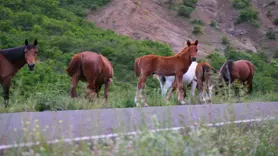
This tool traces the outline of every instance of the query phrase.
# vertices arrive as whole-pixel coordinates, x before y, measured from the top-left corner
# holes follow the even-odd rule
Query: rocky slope
[[[199,56],[202,57],[217,50],[223,51],[227,45],[222,45],[222,37],[226,35],[231,45],[239,49],[255,52],[264,50],[270,54],[278,47],[278,42],[275,40],[268,40],[265,33],[272,28],[278,37],[278,26],[275,26],[272,22],[274,18],[278,18],[278,1],[274,4],[269,2],[272,0],[252,0],[252,6],[259,14],[260,27],[258,28],[248,23],[244,23],[236,25],[234,24],[239,14],[232,6],[232,0],[199,0],[195,9],[192,13],[190,18],[178,17],[176,11],[169,9],[168,2],[171,0],[113,0],[104,7],[95,11],[89,11],[87,18],[88,20],[96,23],[96,25],[106,29],[110,29],[122,35],[128,35],[135,39],[149,39],[168,43],[172,48],[174,52],[178,52],[184,45],[184,42],[189,39],[192,40],[198,39],[200,44],[200,51]],[[198,35],[191,34],[194,26],[191,22],[194,19],[201,19],[205,24],[202,28],[204,34]],[[211,27],[210,24],[213,19],[217,24],[217,28]],[[268,10],[272,12],[272,17],[267,17]]]

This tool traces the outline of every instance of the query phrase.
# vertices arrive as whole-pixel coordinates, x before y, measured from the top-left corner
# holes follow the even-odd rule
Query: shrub
[[[195,19],[191,21],[191,24],[201,25],[202,27],[204,24],[204,22],[203,21],[198,19]]]
[[[250,6],[250,1],[252,0],[233,0],[232,4],[235,9],[245,9],[245,8]]]
[[[179,7],[178,10],[178,15],[183,16],[189,18],[190,16],[190,15],[194,9],[191,7],[185,6],[183,5]]]
[[[193,29],[192,33],[195,35],[202,34],[202,30],[200,26],[194,26]]]
[[[213,19],[210,24],[210,26],[216,28],[216,23]]]
[[[183,4],[186,6],[190,7],[195,8],[196,4],[197,4],[198,0],[183,0]]]
[[[229,44],[229,41],[227,37],[225,36],[223,36],[222,39],[222,44],[227,45]]]
[[[267,17],[272,17],[273,14],[272,13],[270,10],[268,10],[267,15]]]
[[[269,30],[266,34],[267,38],[270,40],[276,40],[276,36],[274,31],[273,33],[273,30]]]
[[[240,10],[240,14],[238,18],[237,17],[237,21],[236,23],[238,24],[243,22],[247,22],[245,21],[249,22],[256,21],[258,18],[258,12],[254,10],[250,7],[249,7],[247,8],[246,8],[242,10]]]
[[[274,24],[278,26],[278,18],[275,18],[273,21]]]
[[[278,58],[278,49],[276,49],[274,53],[273,58]]]

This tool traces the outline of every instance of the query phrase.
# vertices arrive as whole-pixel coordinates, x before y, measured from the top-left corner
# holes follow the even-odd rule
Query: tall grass
[[[9,149],[4,152],[5,155],[38,155],[42,156],[49,155],[58,156],[89,155],[117,155],[121,156],[130,155],[136,155],[140,156],[147,155],[165,155],[169,156],[184,155],[243,155],[247,156],[252,155],[277,155],[278,149],[278,119],[273,120],[263,121],[251,124],[236,126],[235,124],[227,125],[220,127],[208,127],[204,125],[201,125],[191,129],[185,127],[179,131],[163,131],[154,133],[143,127],[138,135],[134,136],[129,135],[129,136],[123,134],[116,138],[112,138],[100,140],[88,141],[81,141],[77,143],[65,143],[61,142],[54,144],[47,144],[40,134],[39,127],[38,125],[35,132],[29,132],[26,128],[26,135],[30,133],[35,141],[41,141],[40,145],[30,147]],[[161,128],[155,117],[153,118],[153,122],[156,128]]]

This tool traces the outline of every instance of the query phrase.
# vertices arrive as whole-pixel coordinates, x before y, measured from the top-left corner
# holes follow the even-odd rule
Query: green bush
[[[182,5],[182,7],[181,5],[178,9],[178,15],[183,16],[189,18],[190,16],[190,15],[194,9],[194,8]]]
[[[274,31],[273,33],[273,30],[269,30],[266,34],[267,38],[270,40],[276,40],[276,36]]]
[[[236,23],[238,24],[244,22],[252,22],[258,20],[258,12],[254,10],[250,7],[240,10],[240,14],[238,18],[237,17],[237,21]]]
[[[193,29],[192,33],[195,35],[202,34],[202,28],[199,26],[194,26]]]
[[[251,0],[233,0],[232,3],[233,7],[236,9],[244,9],[250,6],[250,4]]]
[[[278,25],[278,18],[275,18],[273,21],[274,24],[277,25]]]
[[[223,36],[222,39],[222,44],[227,45],[229,44],[229,41],[227,37],[225,36]]]
[[[210,24],[210,26],[216,28],[216,23],[213,19]]]
[[[204,24],[204,22],[203,21],[198,19],[195,19],[191,21],[191,25],[192,24],[203,26]]]
[[[183,0],[183,4],[186,6],[190,7],[195,8],[198,1],[199,0]]]

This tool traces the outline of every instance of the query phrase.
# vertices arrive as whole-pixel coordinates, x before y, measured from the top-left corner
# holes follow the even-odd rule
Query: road
[[[85,110],[58,111],[54,112],[49,111],[45,112],[32,112],[12,113],[0,114],[0,138],[1,136],[0,146],[9,145],[19,142],[34,142],[34,140],[31,136],[35,136],[40,131],[45,140],[53,140],[63,138],[75,138],[87,136],[92,136],[107,135],[112,133],[125,132],[133,132],[140,129],[144,125],[148,127],[148,129],[155,129],[155,125],[152,120],[155,116],[160,124],[160,128],[171,128],[176,127],[191,126],[197,123],[215,123],[239,120],[263,118],[271,116],[276,118],[278,118],[278,102],[256,102],[258,103],[226,104],[192,105],[155,107],[139,108],[107,109]]]

